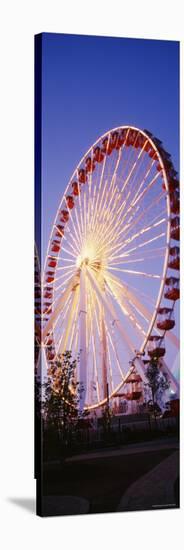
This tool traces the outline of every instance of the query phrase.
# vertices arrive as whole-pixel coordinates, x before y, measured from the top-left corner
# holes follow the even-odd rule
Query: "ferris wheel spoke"
[[[63,337],[64,331],[64,326],[65,322],[68,317],[69,310],[72,299],[72,295],[69,295],[68,299],[66,301],[65,308],[63,308],[62,317],[60,316],[57,317],[55,322],[52,327],[52,334],[54,331],[55,337],[55,356],[54,360],[56,360],[58,352],[58,348],[59,348]]]
[[[134,350],[133,345],[129,336],[123,328],[119,320],[114,309],[113,305],[109,299],[108,301],[104,295],[103,295],[102,291],[99,286],[99,285],[92,272],[88,267],[86,271],[90,280],[96,291],[106,310],[109,314],[111,317],[113,322],[117,327],[123,339],[127,346],[129,353],[134,353]]]
[[[165,211],[161,211],[163,212],[159,212],[150,222],[149,225],[144,226],[143,228],[135,233],[130,237],[125,239],[125,233],[123,236],[123,241],[124,245],[128,243],[128,244],[135,240],[136,238],[144,236],[144,232],[145,233],[152,230],[156,228],[167,221],[165,215]],[[118,241],[120,237],[124,232],[125,231],[121,230],[117,233],[117,243],[119,247],[119,245]],[[163,216],[164,214],[164,218]]]
[[[122,252],[125,248],[125,252],[127,252],[126,247],[130,245],[130,244],[129,240],[127,243],[122,244],[118,242],[112,246],[111,247],[111,254],[109,254],[109,260],[111,261],[118,258],[124,258],[124,252]],[[160,233],[160,234],[147,240],[142,243],[137,244],[136,246],[131,249],[127,249],[129,253],[145,246],[151,242],[160,238],[165,237],[165,231],[164,233]],[[104,246],[104,249],[108,248],[107,247]],[[116,254],[119,253],[118,255]]]
[[[120,251],[123,250],[125,247],[125,252],[130,255],[130,253],[135,251],[138,249],[148,245],[149,244],[159,239],[161,239],[164,237],[166,237],[166,233],[164,232],[163,232],[158,235],[147,240],[142,243],[137,244],[136,246],[130,249],[126,250],[126,248],[129,244],[130,243],[126,243],[126,246],[122,245],[121,248],[117,245],[116,247],[113,247],[114,251],[116,250],[116,253],[119,249]],[[111,261],[112,257],[112,256],[110,256],[109,258]],[[123,254],[120,256],[124,257]]]
[[[95,344],[94,333],[92,333],[92,342],[93,358],[94,368],[96,381],[97,393],[97,398],[99,402],[100,400],[100,392],[98,376],[97,366],[96,359],[96,351]]]
[[[76,254],[75,254],[62,245],[62,251],[63,251],[69,255],[76,259]],[[68,245],[68,242],[67,243]]]
[[[81,232],[78,233],[75,226],[74,215],[76,212],[76,208],[75,208],[71,211],[67,205],[67,210],[69,215],[69,219],[70,225],[72,225],[75,235],[75,241],[77,241],[77,248],[80,249],[81,243]],[[72,234],[72,232],[70,229],[70,237],[74,238]],[[75,243],[76,245],[76,242]]]
[[[106,328],[108,337],[110,341],[113,352],[115,355],[119,372],[122,380],[124,380],[125,377],[122,369],[121,364],[116,347],[115,342],[113,344],[112,329],[110,330],[109,331],[108,326],[106,322]]]
[[[72,228],[70,228],[69,232],[68,230],[68,235],[67,244],[71,245],[72,244],[72,249],[76,252],[74,253],[78,254],[80,253],[81,243],[83,241],[79,240],[76,236],[77,234],[76,227],[73,235],[72,230]],[[73,221],[73,228],[73,230],[75,226]],[[71,243],[70,242],[70,238],[72,241],[72,243]]]
[[[143,262],[147,262],[147,260],[154,260],[158,258],[162,258],[163,256],[163,252],[161,255],[161,253],[159,254],[154,254],[153,256],[149,256],[141,258],[135,258],[132,260],[127,260],[125,256],[123,261],[123,259],[119,261],[115,261],[111,262],[112,267],[113,266],[117,266],[117,265],[121,266],[122,265],[126,266],[128,264],[135,264]]]
[[[109,189],[106,195],[106,199],[105,204],[106,204],[108,199],[113,195],[114,197],[114,193],[113,192],[116,179],[116,175],[117,171],[121,158],[122,153],[122,149],[120,149],[118,153],[118,157],[116,162],[115,165],[113,173],[109,187]],[[98,200],[99,202],[99,196],[100,194],[98,192],[98,196],[96,202],[94,214],[94,222],[98,222],[97,221],[97,213],[99,209]],[[103,221],[104,218],[105,206],[104,204],[103,211],[102,213],[101,211],[101,220]],[[94,224],[95,227],[95,223]],[[112,203],[112,200],[111,201]]]
[[[117,287],[109,280],[108,285],[111,291],[112,295],[119,304],[119,305],[123,312],[128,318],[132,326],[138,333],[139,337],[146,336],[146,333],[139,321],[137,319],[135,315],[132,311],[130,304],[126,298],[122,295]]]
[[[137,164],[142,156],[146,146],[147,141],[146,143],[145,141],[145,143],[140,151],[140,152],[137,157],[137,158],[134,162],[132,167],[131,168],[122,188],[122,193],[123,193],[133,173],[134,172],[137,165]]]
[[[71,279],[73,276],[73,270],[72,273],[71,272],[67,278],[66,275],[66,274],[60,277],[60,280],[64,277],[63,281],[57,286],[55,286],[55,293],[59,293],[57,292],[62,289],[62,292],[64,292],[67,284]]]
[[[128,245],[132,242],[139,237],[145,236],[144,235],[144,234],[158,227],[162,224],[166,222],[166,218],[164,217],[163,219],[163,217],[157,221],[153,223],[151,223],[147,226],[144,227],[139,231],[127,239],[123,241],[123,245],[117,243],[117,247],[120,249],[121,249],[125,248],[128,243]],[[121,233],[121,231],[119,235],[116,236],[119,237]]]
[[[71,266],[76,266],[76,263],[74,263],[74,260],[69,258],[66,258],[62,256],[55,257],[49,256],[49,259],[56,259],[58,263],[58,265],[57,269],[59,269],[60,265],[59,267],[59,261],[63,262],[67,262],[69,263],[73,265]]]
[[[79,219],[78,212],[77,208],[74,209],[74,210],[76,225],[76,231],[78,230],[79,237],[80,243],[81,247],[82,246],[82,242],[83,238],[82,234],[82,230]]]
[[[139,275],[150,278],[159,279],[161,278],[161,276],[157,274],[148,273],[140,271],[131,270],[120,268],[119,268],[108,266],[109,271],[110,270],[113,270],[129,274]]]
[[[139,315],[143,317],[146,322],[149,322],[151,319],[151,313],[139,299],[140,295],[149,299],[149,304],[150,302],[150,296],[145,293],[139,291],[141,290],[133,288],[137,291],[138,297],[134,292],[130,290],[131,285],[129,284],[128,286],[123,284],[121,280],[116,276],[112,275],[112,276],[108,274],[107,276],[107,280],[114,284],[117,287],[119,292],[128,300],[131,305],[133,305],[136,310],[139,314]],[[153,300],[153,304],[154,306],[154,302]]]
[[[127,216],[135,207],[138,203],[150,190],[154,184],[157,179],[159,175],[159,173],[157,173],[152,179],[151,181],[143,191],[139,195],[133,203],[132,201],[130,205],[126,210],[124,216],[122,216],[121,224],[125,224]]]
[[[159,177],[159,173],[157,173],[152,179],[147,186],[139,195],[133,203],[132,201],[130,205],[126,210],[124,216],[122,216],[121,220],[121,224],[125,223],[126,218],[129,213],[133,210],[138,203],[150,190],[158,178]],[[121,205],[117,214],[117,218],[119,212],[121,213]]]
[[[131,213],[131,215],[127,221],[123,219],[124,223],[124,230],[121,231],[124,235],[125,238],[129,232],[132,231],[135,226],[143,219],[147,216],[148,212],[150,212],[153,208],[154,214],[156,210],[156,205],[158,205],[162,199],[163,202],[164,196],[163,198],[163,193],[160,193],[156,199],[152,200],[151,199],[151,203],[148,207],[141,209],[141,213],[139,208],[137,208],[137,213],[138,213],[137,217],[135,212],[133,218]],[[164,214],[166,214],[165,207],[161,210]],[[157,216],[161,215],[160,209],[159,210],[159,214],[157,214]],[[132,217],[133,219],[132,223],[131,221]]]
[[[134,178],[132,180],[131,191],[136,194],[134,194],[133,198],[131,198],[131,202],[135,200],[137,198],[138,194],[144,185],[148,177],[151,173],[153,166],[154,168],[155,161],[151,161],[151,164],[150,162],[144,167],[144,171],[143,174],[140,175],[140,178],[137,177],[137,174],[139,170],[140,166],[140,163],[137,168],[138,168],[136,175],[137,180],[136,184],[136,188],[134,184],[135,182],[135,175]],[[131,196],[131,192],[130,193],[130,198]],[[137,187],[137,191],[136,189]]]
[[[49,331],[45,339],[44,343],[44,347],[47,348],[50,337],[54,334],[55,350],[56,352],[58,340],[60,338],[61,328],[61,324],[62,326],[67,315],[70,305],[70,303],[71,295],[69,295],[66,301],[65,306],[63,309],[63,316],[62,321],[59,315],[58,317],[57,317],[52,326],[52,327],[51,331]],[[59,333],[59,337],[58,338],[57,333]],[[56,359],[56,354],[55,352],[55,358],[53,359]]]
[[[72,324],[74,324],[74,320],[76,313],[77,301],[78,303],[79,297],[79,293],[78,288],[74,291],[73,292],[73,297],[70,304],[70,310],[69,315],[67,320],[67,324],[64,333],[63,338],[59,345],[58,349],[58,353],[61,354],[63,354],[67,349],[67,344],[72,328]]]
[[[55,277],[54,282],[55,283],[62,280],[63,278],[65,283],[65,281],[67,281],[74,273],[74,269],[72,268],[67,268],[69,269],[57,277]],[[55,287],[55,290],[59,288],[57,287]],[[75,272],[77,272],[76,270],[75,268]],[[67,278],[68,275],[68,279]]]
[[[105,378],[103,383],[104,389],[104,393],[103,398],[107,397],[106,393],[106,389],[109,377],[108,374],[108,366],[107,355],[109,359],[110,379],[112,388],[112,392],[113,390],[112,368],[110,357],[110,354],[107,339],[105,334],[105,348],[104,345],[104,341],[103,330],[100,330],[100,327],[98,321],[98,317],[102,319],[101,320],[102,327],[104,322],[104,327],[107,328],[106,326],[104,314],[102,305],[101,304],[97,295],[96,293],[95,297],[95,300],[98,305],[98,316],[97,315],[97,311],[95,307],[94,309],[96,322],[99,338],[100,345],[102,345],[102,354],[103,358],[101,368],[102,366],[102,373],[104,370],[104,377],[106,378],[106,382],[105,383]],[[94,299],[94,291],[93,293],[93,301]],[[92,286],[91,289],[92,291]]]
[[[50,316],[50,317],[43,330],[42,338],[44,343],[45,338],[50,330],[52,329],[52,326],[55,321],[60,314],[60,313],[64,306],[67,298],[71,291],[72,291],[72,287],[79,281],[77,280],[76,282],[76,275],[74,275],[71,279],[66,289],[62,294],[62,295],[58,300],[57,305],[56,303],[55,309]]]

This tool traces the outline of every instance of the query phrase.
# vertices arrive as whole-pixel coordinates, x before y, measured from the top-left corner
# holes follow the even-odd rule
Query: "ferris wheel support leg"
[[[101,324],[102,336],[102,368],[103,388],[103,396],[105,400],[107,397],[107,386],[108,382],[107,377],[107,344],[105,328],[104,317],[104,307],[102,310],[102,320]]]
[[[87,274],[93,287],[94,287],[97,294],[104,306],[106,310],[110,315],[113,322],[115,324],[123,339],[125,341],[131,357],[132,353],[135,353],[134,347],[128,334],[123,328],[119,320],[118,318],[117,320],[117,315],[114,308],[109,296],[108,297],[108,301],[105,295],[104,291],[102,291],[99,285],[91,271],[90,272],[88,268],[87,273]]]
[[[84,408],[86,394],[87,384],[87,348],[86,325],[87,310],[86,289],[86,268],[82,267],[80,274],[80,311],[79,316],[80,314],[80,350],[79,367],[80,401],[80,411],[82,412]]]
[[[171,371],[167,366],[164,360],[162,359],[160,362],[160,368],[163,374],[166,374],[171,383],[171,388],[176,394],[177,398],[178,398],[180,393],[179,390],[179,383],[174,376]]]

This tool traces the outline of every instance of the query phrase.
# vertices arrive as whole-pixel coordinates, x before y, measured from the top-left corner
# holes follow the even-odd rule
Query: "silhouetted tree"
[[[165,391],[170,388],[170,382],[166,373],[162,373],[159,367],[159,359],[153,357],[150,361],[146,370],[146,376],[148,381],[145,385],[145,389],[149,389],[151,393],[152,399],[153,409],[155,413],[156,407],[157,405],[158,407],[158,400],[160,400]]]
[[[72,354],[70,351],[66,351],[51,366],[48,371],[48,380],[44,385],[43,412],[46,424],[48,427],[58,431],[64,441],[67,441],[71,431],[77,427],[78,420],[87,414],[79,411],[79,405],[81,393],[83,389],[77,380],[76,372],[77,368],[78,359],[72,359]]]

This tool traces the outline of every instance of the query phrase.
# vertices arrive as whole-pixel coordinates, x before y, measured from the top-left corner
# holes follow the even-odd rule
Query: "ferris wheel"
[[[177,337],[171,332],[175,325],[174,306],[179,297],[179,279],[177,275],[179,267],[179,182],[169,154],[164,149],[162,143],[149,132],[131,126],[124,126],[110,130],[98,139],[85,154],[74,171],[57,210],[48,245],[42,287],[43,294],[42,339],[50,376],[57,378],[55,360],[67,350],[71,350],[73,358],[79,356],[77,378],[83,386],[81,407],[91,410],[98,407],[116,395],[129,378],[133,363],[143,381],[145,378],[145,364],[153,356],[159,359],[161,368],[170,373],[172,384],[177,384],[164,359],[166,348],[166,337],[178,346]]]
[[[41,274],[40,261],[37,246],[35,241],[34,248],[34,358],[35,374],[38,375],[39,368],[40,364],[41,354],[40,356],[41,346]]]

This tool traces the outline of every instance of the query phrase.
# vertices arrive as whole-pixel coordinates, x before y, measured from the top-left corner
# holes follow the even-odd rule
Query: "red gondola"
[[[48,299],[52,299],[53,295],[51,292],[46,292],[45,294],[44,292],[44,297]]]
[[[50,339],[48,340],[46,345],[48,346],[52,346],[53,342],[53,339]]]
[[[140,376],[136,372],[132,372],[128,377],[126,381],[126,384],[130,384],[131,385],[131,389],[128,393],[127,391],[126,398],[129,400],[139,400],[142,395],[141,384],[142,381]]]
[[[126,142],[126,146],[131,146],[131,145],[133,146],[137,137],[138,140],[138,135],[136,131],[134,130],[130,130],[128,134]]]
[[[141,134],[139,134],[137,139],[136,142],[138,147],[142,149],[144,145],[147,140],[145,136]]]
[[[51,312],[52,308],[51,306],[49,307],[48,307],[43,310],[43,314],[47,313],[47,314]]]
[[[180,268],[180,252],[179,247],[171,247],[169,253],[169,258],[168,267],[172,269],[179,270]]]
[[[60,241],[56,239],[53,239],[52,244],[60,245]]]
[[[118,135],[118,137],[116,145],[116,149],[119,150],[124,143],[125,145],[127,135],[127,131],[128,130],[124,129],[123,130],[122,129]]]
[[[54,252],[59,252],[60,248],[60,246],[58,245],[54,245],[51,247],[51,251]]]
[[[64,234],[64,226],[59,224],[56,226],[60,234],[60,239]]]
[[[57,263],[56,260],[50,260],[48,264],[49,267],[55,268]]]
[[[85,160],[85,167],[86,173],[91,172],[93,172],[95,168],[95,161],[91,159],[93,158],[89,157]]]
[[[93,157],[95,162],[101,163],[103,161],[104,157],[104,155],[102,151],[98,145],[94,150],[93,153]]]
[[[162,171],[162,167],[160,163],[158,161],[158,164],[156,166],[157,171],[160,172]]]
[[[171,179],[174,178],[172,179],[177,179],[178,173],[174,170],[173,166],[169,169],[168,174]]]
[[[53,292],[53,287],[49,286],[46,286],[45,288],[45,292],[49,292],[49,293]]]
[[[51,276],[47,277],[46,282],[49,283],[53,282],[54,281],[54,277],[49,277]]]
[[[53,360],[55,355],[54,354],[53,352],[47,352],[47,357],[49,361],[52,361]]]
[[[162,307],[164,308],[159,308],[158,313],[157,328],[165,331],[170,330],[175,326],[175,322],[173,316],[173,310],[170,308]]]
[[[66,210],[62,210],[60,214],[61,217],[60,220],[65,223],[66,222],[69,220],[69,212]]]
[[[118,145],[119,133],[116,131],[111,134],[110,142],[110,146],[112,149],[112,151],[115,147],[116,149],[117,143]]]
[[[74,196],[78,196],[80,192],[80,186],[78,182],[74,181],[73,183],[72,181],[72,190],[73,190],[72,192]]]
[[[180,206],[179,195],[179,191],[176,190],[172,193],[170,201],[171,208],[171,212],[174,214],[178,214],[179,212]]]
[[[168,184],[168,188],[170,193],[171,193],[178,189],[179,187],[179,181],[178,179],[170,178],[169,177]],[[162,186],[165,191],[166,189],[166,187],[164,181],[162,185]]]
[[[102,153],[107,153],[108,143],[109,140],[108,137],[105,137],[102,142]]]
[[[85,182],[86,184],[87,178],[86,173],[84,169],[80,169],[78,172],[78,178],[79,182],[84,184]]]
[[[171,277],[170,277],[166,279],[165,283],[168,288],[167,289],[164,295],[165,298],[168,299],[175,301],[179,299],[180,295],[179,282],[179,278]]]
[[[51,277],[54,273],[54,271],[48,271],[47,270],[46,275],[51,275]]]
[[[74,200],[72,196],[70,195],[66,197],[66,200],[67,206],[69,209],[73,209],[75,202],[74,204]]]
[[[157,156],[157,155],[156,151],[152,148],[151,149],[149,152],[149,157],[155,160],[156,160]]]
[[[144,148],[144,152],[145,151],[149,153],[150,151],[151,149],[152,151],[152,146],[150,142],[148,140]]]
[[[170,231],[171,238],[173,238],[175,240],[179,240],[180,236],[180,230],[179,217],[176,217],[171,219],[171,233]]]
[[[169,174],[170,172],[173,168],[173,164],[172,163],[169,159],[165,159],[164,161],[164,165],[165,169]]]
[[[153,138],[153,134],[149,131],[146,129],[144,129],[145,134],[146,134],[151,138]]]
[[[127,400],[131,400],[131,401],[135,400],[139,400],[140,399],[142,395],[142,391],[141,390],[139,391],[133,391],[129,393],[126,394],[126,396]]]
[[[148,355],[152,358],[159,358],[164,356],[165,354],[165,348],[163,344],[163,340],[160,336],[154,335],[152,336],[150,336],[148,340]]]

